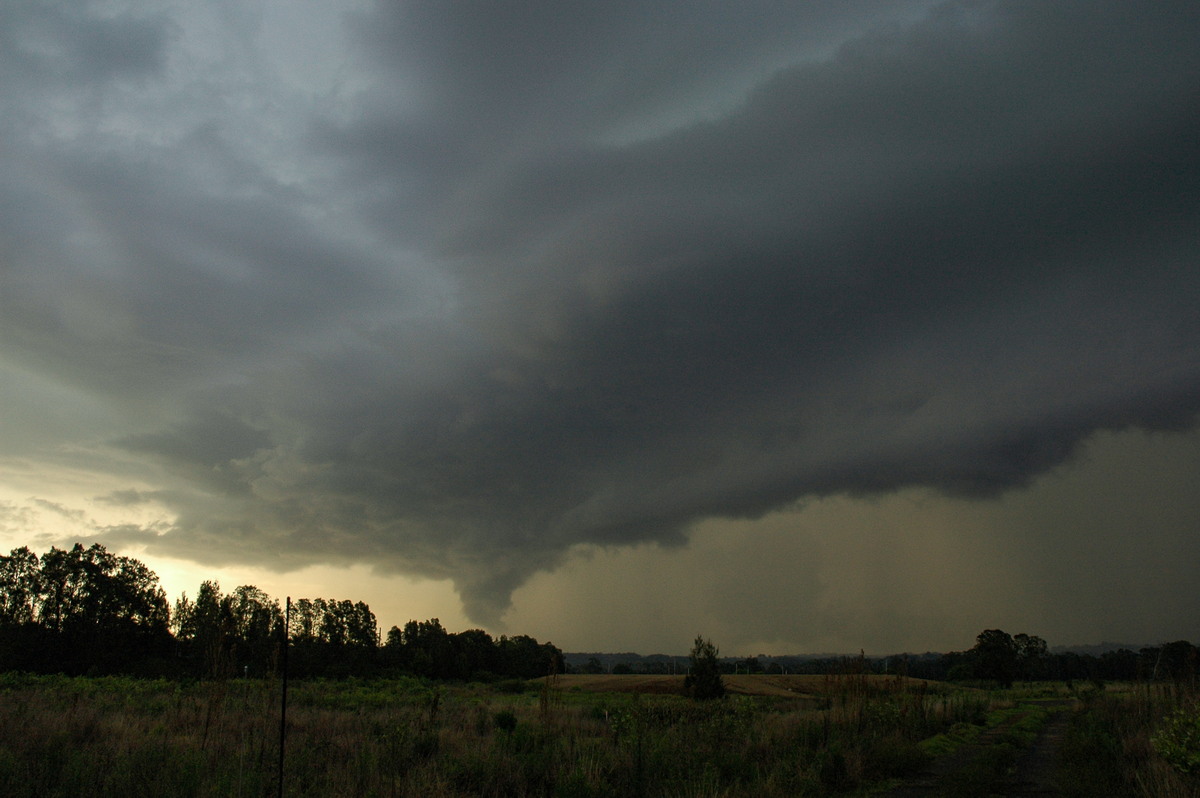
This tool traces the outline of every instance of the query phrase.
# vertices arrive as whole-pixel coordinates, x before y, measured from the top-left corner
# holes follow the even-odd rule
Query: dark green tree
[[[301,598],[292,603],[292,609],[290,618],[289,637],[293,644],[300,645],[309,644],[316,640],[320,620],[313,600],[306,598]]]
[[[425,621],[410,620],[405,624],[402,635],[403,647],[405,655],[405,666],[416,675],[442,679],[451,678],[453,674],[453,650],[449,635],[436,617]]]
[[[725,687],[720,673],[718,648],[710,641],[698,635],[690,653],[690,668],[685,680],[685,692],[694,699],[703,700],[724,697]]]
[[[1045,662],[1048,652],[1048,647],[1046,641],[1038,636],[1020,633],[1012,637],[1016,648],[1017,666],[1017,674],[1022,680],[1030,681],[1043,677]]]
[[[976,644],[972,651],[977,678],[995,681],[1004,688],[1011,687],[1017,672],[1018,660],[1018,649],[1013,637],[1001,630],[989,629],[978,634]]]
[[[33,622],[37,613],[42,582],[38,556],[27,547],[22,547],[11,551],[9,556],[0,558],[0,624],[17,626]]]
[[[502,665],[504,675],[517,678],[530,679],[564,672],[565,668],[562,652],[550,643],[540,643],[535,639],[526,635],[518,635],[510,638],[502,636],[498,644],[500,655],[499,660]]]
[[[347,627],[347,641],[348,645],[362,649],[374,650],[378,646],[379,640],[378,624],[374,614],[365,602],[359,601],[343,608]],[[345,604],[349,605],[348,600]]]
[[[234,675],[235,665],[233,649],[235,645],[235,624],[232,612],[232,597],[222,595],[219,583],[207,579],[200,585],[194,602],[184,594],[176,603],[173,624],[184,657],[191,662],[191,667],[201,676],[224,678]]]
[[[274,669],[283,617],[279,602],[254,585],[242,585],[222,599],[223,617],[229,618],[237,672],[262,676]]]
[[[39,558],[26,547],[14,550],[8,557],[0,557],[0,625],[4,630],[0,666],[79,673],[141,672],[152,660],[160,661],[170,652],[169,606],[155,574],[138,560],[113,554],[97,543],[86,549],[78,543],[68,550],[54,547]]]
[[[476,678],[486,679],[495,676],[499,669],[499,652],[495,642],[487,632],[479,629],[472,629],[449,635],[456,658],[456,678],[465,680]]]

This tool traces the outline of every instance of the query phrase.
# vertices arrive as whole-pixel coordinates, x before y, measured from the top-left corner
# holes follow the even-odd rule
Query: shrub
[[[1165,718],[1163,724],[1153,735],[1151,739],[1155,751],[1180,772],[1187,774],[1200,774],[1200,713],[1194,708],[1180,707]]]
[[[507,710],[498,712],[494,715],[493,720],[495,727],[505,732],[512,733],[515,729],[517,725],[517,719],[514,713]]]
[[[526,682],[519,679],[505,679],[496,683],[494,689],[501,693],[518,695],[526,692],[528,686]]]

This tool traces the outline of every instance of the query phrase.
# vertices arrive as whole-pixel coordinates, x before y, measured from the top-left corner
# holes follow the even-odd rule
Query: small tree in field
[[[690,654],[690,670],[685,680],[685,690],[688,695],[698,700],[724,697],[725,689],[719,669],[717,647],[711,642],[698,635]]]

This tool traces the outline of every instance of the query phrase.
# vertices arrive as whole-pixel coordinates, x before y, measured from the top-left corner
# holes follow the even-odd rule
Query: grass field
[[[979,735],[978,731],[1013,718],[1022,697],[891,677],[740,675],[726,678],[732,696],[719,701],[695,702],[675,694],[683,677],[562,676],[547,680],[447,686],[410,679],[293,682],[290,687],[283,787],[289,796],[558,796],[807,796],[859,794],[896,787]],[[12,796],[270,796],[278,789],[280,683],[269,680],[182,683],[109,678],[9,676],[0,676],[0,791]],[[1087,768],[1094,735],[1084,729],[1075,748],[1075,767]],[[1015,745],[1037,731],[1014,727],[1005,744]],[[1115,696],[1089,701],[1092,706],[1125,699]]]
[[[845,692],[850,676],[741,674],[722,676],[728,694],[734,695],[788,698],[821,698]],[[684,676],[646,675],[571,674],[556,677],[561,689],[576,689],[589,692],[632,692],[648,694],[682,694]],[[945,691],[946,687],[925,680],[905,679],[898,681],[898,677],[867,674],[852,677],[872,689],[894,692],[898,688],[913,691],[924,685],[924,690]]]

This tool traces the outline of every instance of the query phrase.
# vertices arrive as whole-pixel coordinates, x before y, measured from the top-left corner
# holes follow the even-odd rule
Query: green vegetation
[[[742,676],[743,683],[781,678],[795,690],[793,698],[737,695],[700,703],[683,696],[680,676],[676,695],[591,692],[589,676],[541,678],[518,693],[494,683],[447,684],[418,678],[299,680],[290,685],[284,793],[291,796],[349,795],[410,796],[795,796],[860,795],[891,788],[933,768],[935,794],[960,795],[1003,793],[1023,752],[1033,743],[1053,710],[1070,716],[1055,765],[1061,794],[1174,798],[1200,795],[1200,784],[1173,752],[1190,748],[1195,720],[1193,695],[1172,685],[1069,692],[1062,685],[1015,691],[986,691],[850,672],[824,676]],[[280,683],[272,679],[192,681],[10,674],[0,675],[0,724],[22,732],[0,738],[0,781],[13,796],[113,796],[143,793],[186,796],[262,796],[276,791]]]
[[[1162,724],[1152,737],[1151,741],[1155,751],[1166,761],[1182,773],[1187,775],[1200,774],[1200,708],[1193,704],[1177,708],[1163,720]]]
[[[912,773],[927,762],[919,740],[978,715],[978,703],[916,683],[852,674],[808,681],[813,692],[798,698],[731,697],[698,703],[683,696],[598,693],[567,689],[565,679],[541,679],[537,688],[516,694],[478,683],[448,685],[417,679],[297,681],[290,687],[285,787],[287,795],[532,796],[688,795],[773,796],[825,795]],[[101,796],[145,793],[187,796],[259,796],[273,791],[278,747],[279,682],[263,679],[192,682],[8,674],[0,679],[0,723],[23,732],[0,741],[0,778],[14,796]]]
[[[855,795],[900,784],[943,762],[953,763],[936,777],[942,795],[988,794],[1011,781],[1018,758],[1034,742],[1052,710],[1070,714],[1056,764],[1061,793],[1070,796],[1196,796],[1200,787],[1180,752],[1194,751],[1195,700],[1187,685],[1172,684],[1073,689],[1047,684],[1005,692],[867,674],[860,659],[846,662],[846,672],[821,676],[746,675],[727,678],[738,691],[754,684],[786,685],[792,697],[730,694],[720,700],[696,702],[683,695],[683,677],[674,677],[675,694],[594,692],[620,676],[558,676],[524,682],[448,683],[413,677],[293,681],[289,689],[286,795],[509,796],[786,796]],[[0,739],[0,783],[15,796],[115,796],[142,792],[186,796],[259,796],[275,792],[281,683],[276,679],[180,680],[51,676],[0,674],[0,725],[22,731]]]
[[[1069,798],[1100,795],[1146,798],[1195,798],[1200,795],[1200,775],[1196,771],[1200,709],[1194,682],[1146,683],[1115,689],[1091,689],[1081,693],[1081,706],[1073,715],[1060,750],[1061,770],[1059,785],[1063,795]]]

